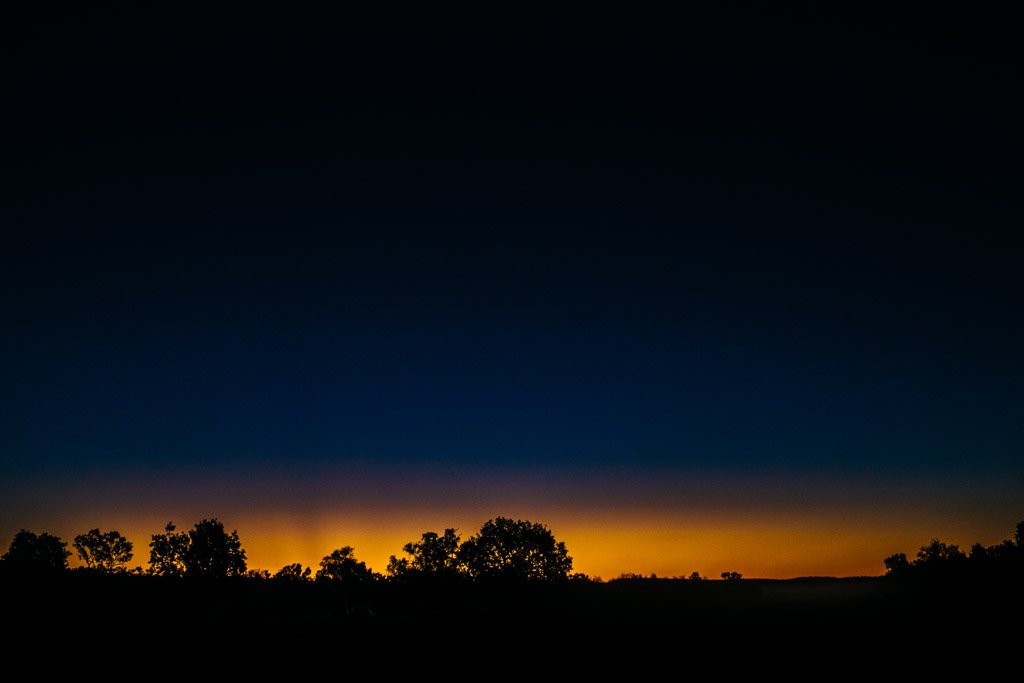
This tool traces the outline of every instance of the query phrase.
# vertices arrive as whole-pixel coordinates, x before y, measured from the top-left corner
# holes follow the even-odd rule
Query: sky
[[[375,569],[424,531],[455,527],[466,537],[495,515],[546,522],[587,574],[721,572],[770,577],[879,574],[883,558],[939,538],[964,545],[1006,539],[1024,515],[1024,390],[1021,244],[1022,58],[1009,21],[998,10],[914,13],[872,6],[782,9],[718,2],[714,8],[596,4],[583,14],[280,14],[237,2],[208,7],[124,8],[96,8],[28,10],[3,27],[4,137],[0,261],[0,546],[22,527],[71,537],[96,526],[123,530],[144,565],[149,534],[215,516],[239,531],[253,568],[309,563],[346,544]]]

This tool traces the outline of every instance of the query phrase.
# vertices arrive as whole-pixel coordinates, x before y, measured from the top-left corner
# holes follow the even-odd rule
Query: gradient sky
[[[0,545],[22,527],[70,536],[95,526],[127,532],[144,563],[147,538],[171,518],[182,526],[213,515],[239,531],[253,567],[310,563],[346,543],[375,568],[423,531],[456,525],[466,536],[491,516],[510,515],[548,523],[567,544],[579,570],[609,578],[623,571],[778,576],[881,573],[883,556],[913,550],[934,536],[962,544],[1001,541],[1024,516],[1024,272],[1021,267],[1021,58],[1010,24],[999,17],[831,10],[814,14],[727,6],[709,11],[595,6],[587,16],[281,16],[226,2],[215,10],[94,8],[17,17],[3,28],[5,101],[3,234],[0,238]]]

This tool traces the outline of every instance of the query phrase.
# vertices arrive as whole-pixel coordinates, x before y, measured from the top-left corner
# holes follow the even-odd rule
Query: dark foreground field
[[[634,579],[600,583],[572,582],[560,584],[380,583],[359,586],[249,579],[210,581],[70,572],[48,579],[0,578],[4,650],[10,662],[19,660],[65,672],[113,669],[114,677],[199,680],[265,677],[270,672],[291,672],[291,676],[322,675],[325,667],[337,668],[336,676],[487,679],[620,678],[632,681],[682,677],[749,678],[767,675],[806,680],[911,677],[990,672],[1019,656],[1022,585],[1020,581],[901,581],[883,578],[705,581]]]
[[[1020,615],[1024,583],[1010,578],[978,582],[964,580],[904,581],[883,577],[835,578],[806,578],[783,580],[694,581],[673,579],[622,579],[604,583],[574,582],[546,584],[482,583],[433,581],[347,585],[329,582],[292,582],[243,578],[208,580],[69,572],[49,578],[0,577],[0,590],[5,622],[57,626],[63,624],[126,625],[137,624],[199,627],[260,626],[269,629],[315,628],[319,629],[393,631],[442,627],[511,625],[540,627],[552,624],[576,628],[675,628],[784,627],[940,629],[952,624],[971,623],[980,627],[1007,614]]]

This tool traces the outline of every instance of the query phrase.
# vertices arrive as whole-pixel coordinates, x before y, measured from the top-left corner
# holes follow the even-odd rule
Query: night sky
[[[566,542],[579,570],[611,578],[623,571],[771,576],[879,574],[886,554],[913,551],[934,536],[963,545],[1005,539],[1024,515],[1024,316],[1021,52],[1010,18],[973,4],[956,15],[871,9],[777,10],[720,2],[715,10],[682,10],[657,3],[595,5],[583,14],[278,14],[243,3],[217,3],[217,9],[94,7],[10,17],[3,29],[3,197],[0,220],[0,546],[22,527],[71,537],[95,526],[120,529],[136,542],[136,563],[146,563],[148,534],[215,515],[239,532],[253,568],[308,563],[345,544],[376,569],[422,532],[456,525],[466,536],[497,514],[545,522]]]

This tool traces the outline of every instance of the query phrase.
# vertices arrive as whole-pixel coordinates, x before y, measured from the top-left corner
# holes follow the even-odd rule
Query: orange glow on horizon
[[[567,545],[576,570],[608,580],[626,572],[682,577],[696,571],[712,579],[724,571],[738,571],[748,577],[781,578],[816,575],[850,576],[882,574],[882,558],[896,552],[912,553],[935,536],[967,548],[973,542],[992,544],[1010,536],[1021,512],[1013,488],[938,484],[907,489],[870,482],[847,483],[842,496],[823,481],[641,477],[563,477],[484,472],[453,479],[440,476],[384,480],[370,475],[320,476],[304,480],[273,477],[148,478],[106,487],[93,481],[65,485],[60,504],[32,510],[35,492],[26,488],[8,500],[0,542],[5,546],[19,527],[54,533],[69,541],[89,528],[118,529],[135,544],[134,566],[147,564],[149,536],[162,530],[168,519],[184,530],[203,517],[217,517],[240,534],[250,568],[274,571],[294,561],[316,568],[321,558],[337,547],[352,545],[358,558],[383,573],[390,555],[401,555],[401,547],[426,531],[455,527],[467,539],[490,517],[506,516],[543,522]]]

